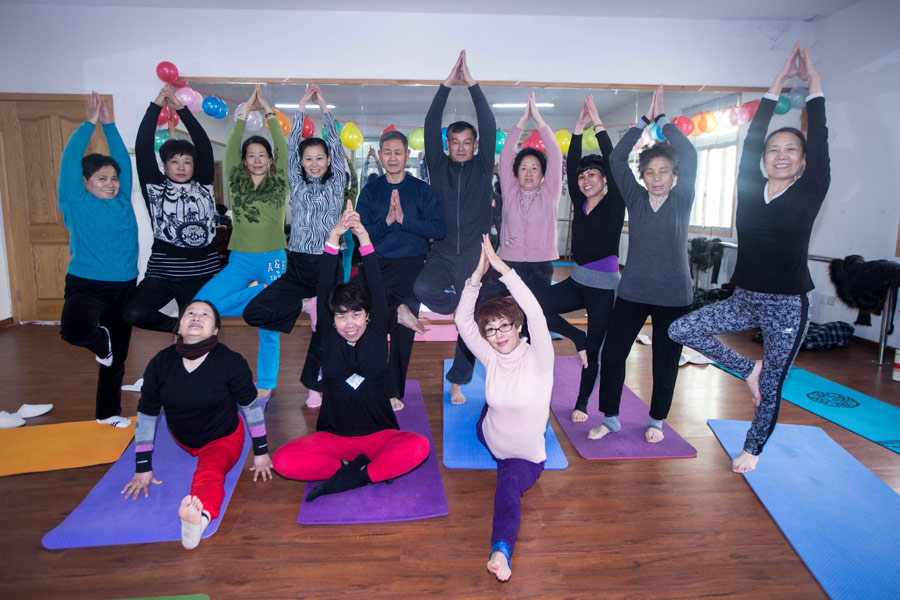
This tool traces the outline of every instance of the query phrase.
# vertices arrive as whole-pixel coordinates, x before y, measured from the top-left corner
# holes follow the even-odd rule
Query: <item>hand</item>
[[[160,484],[163,482],[154,478],[152,471],[141,473],[135,473],[132,481],[127,484],[120,493],[124,494],[124,498],[127,499],[131,496],[136,500],[142,490],[145,497],[149,497],[149,488],[150,484]]]
[[[249,470],[255,473],[253,479],[255,482],[260,476],[263,481],[270,480],[273,478],[272,470],[273,464],[271,459],[268,453],[261,455],[255,455],[253,459],[253,465]]]
[[[496,253],[491,245],[489,237],[487,234],[483,234],[483,241],[482,246],[483,252],[492,267],[502,275],[508,273],[511,269]]]
[[[362,224],[359,214],[355,211],[348,212],[350,213],[345,213],[347,222],[351,231],[358,239],[361,247],[369,245],[371,242],[368,232]]]
[[[266,115],[273,112],[272,108],[270,106],[266,100],[259,85],[257,83],[256,90],[257,107],[262,109]]]
[[[489,262],[484,250],[484,246],[482,246],[482,250],[480,256],[479,261],[475,269],[469,279],[472,284],[476,285],[480,284],[481,279],[487,271],[489,266]]]
[[[603,128],[602,120],[600,118],[596,108],[592,94],[589,94],[585,100],[585,108],[592,123],[595,130],[599,127]]]
[[[809,93],[813,94],[822,92],[820,77],[813,64],[806,47],[800,49],[799,62],[799,76],[808,83]]]
[[[539,128],[545,126],[546,124],[539,112],[535,98],[534,92],[532,91],[529,96],[528,100],[529,108],[531,116],[535,121],[538,127]]]
[[[166,104],[171,108],[169,109],[178,110],[184,108],[184,106],[178,99],[170,85],[167,83],[164,89],[164,93],[166,100]]]
[[[780,95],[785,82],[789,79],[800,74],[799,58],[801,49],[799,41],[798,41],[789,55],[770,88],[769,93]]]
[[[259,98],[260,96],[260,88],[258,83],[254,88],[254,90],[250,97],[245,104],[243,117],[246,118],[246,116],[250,111],[261,109],[262,105]]]
[[[161,88],[161,89],[157,96],[153,102],[157,105],[161,107],[165,106],[167,102],[167,94],[166,94],[168,87],[168,83]]]
[[[98,123],[100,115],[100,107],[101,101],[99,95],[95,92],[91,92],[88,98],[88,104],[86,121],[87,121],[95,125]]]
[[[345,209],[341,216],[329,234],[328,242],[336,246],[340,244],[340,237],[350,228],[348,224],[348,215],[354,212],[351,202],[348,200],[346,204]]]
[[[386,223],[389,227],[395,223],[396,219],[394,207],[393,202],[389,206],[389,210],[387,214],[385,219]]]
[[[370,146],[369,149],[367,156],[367,160],[371,158],[373,158],[377,160],[377,156],[376,151],[375,151],[373,146]]]
[[[317,103],[319,107],[322,114],[327,113],[327,104],[324,98],[324,96],[320,87],[316,85],[314,94],[313,101]]]
[[[443,83],[446,87],[451,87],[461,80],[462,75],[461,72],[461,67],[464,55],[464,51],[461,51],[459,56],[450,73]]]
[[[318,88],[316,84],[312,83],[308,85],[306,90],[299,102],[298,110],[302,112],[306,112],[306,105],[310,103],[315,95],[315,93]]]
[[[524,126],[532,116],[530,97],[529,96],[526,106],[521,116],[518,121],[516,126],[521,129],[525,127]]]
[[[108,124],[113,122],[112,118],[105,100],[97,94],[97,96],[100,103],[99,110],[99,122],[102,124]]]
[[[391,208],[394,214],[394,218],[396,222],[402,225],[404,216],[401,203],[399,197],[399,191],[396,189],[392,191],[390,202]]]
[[[462,80],[466,86],[471,86],[475,84],[475,82],[470,73],[467,65],[466,58],[466,54],[464,49],[461,53],[461,58],[460,75]]]
[[[576,122],[574,134],[578,135],[582,133],[585,125],[590,119],[589,113],[587,107],[588,102],[587,96],[580,110],[579,115]]]

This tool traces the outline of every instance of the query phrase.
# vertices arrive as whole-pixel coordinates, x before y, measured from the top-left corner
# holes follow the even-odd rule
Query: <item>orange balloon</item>
[[[701,121],[704,113],[699,113],[690,119],[693,121],[694,127],[693,132],[690,134],[693,136],[698,136],[703,132],[701,128]]]
[[[718,124],[716,117],[709,111],[705,111],[707,112],[702,113],[700,121],[700,129],[705,133],[709,133],[715,130]]]
[[[283,113],[277,109],[275,109],[274,112],[277,120],[280,126],[280,128],[284,136],[286,136],[290,133],[291,129],[291,122],[289,118]],[[269,129],[268,120],[266,120],[266,125]]]

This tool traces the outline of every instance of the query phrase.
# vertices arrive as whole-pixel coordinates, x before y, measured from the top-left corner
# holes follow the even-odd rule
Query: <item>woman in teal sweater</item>
[[[88,101],[87,119],[72,135],[65,147],[61,161],[58,191],[58,205],[70,235],[69,251],[70,255],[65,284],[65,300],[61,316],[60,334],[65,342],[90,349],[100,364],[96,398],[96,419],[100,423],[121,427],[130,426],[130,420],[121,416],[121,387],[132,328],[122,317],[122,310],[134,289],[137,275],[138,243],[136,221],[131,201],[132,170],[129,155],[104,102],[96,92],[92,92]],[[102,125],[110,156],[95,153],[83,156],[98,122]]]
[[[229,263],[197,293],[195,299],[211,302],[222,316],[240,316],[247,304],[268,285],[283,274],[286,262],[284,229],[286,200],[289,192],[287,173],[287,147],[280,125],[257,85],[250,98],[236,117],[234,126],[226,145],[226,175],[229,187],[233,217],[233,230],[229,245]],[[276,386],[279,364],[280,345],[278,332],[260,329],[257,362],[257,379],[258,397],[263,398]],[[248,113],[258,108],[265,111],[274,148],[262,136],[252,136],[242,142]],[[248,287],[255,280],[257,285]]]

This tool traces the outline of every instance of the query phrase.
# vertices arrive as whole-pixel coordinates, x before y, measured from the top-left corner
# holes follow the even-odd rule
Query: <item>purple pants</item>
[[[497,463],[497,483],[495,491],[492,535],[491,540],[492,545],[500,540],[507,543],[512,554],[518,534],[521,516],[521,496],[536,483],[544,468],[544,462],[536,463],[519,458],[499,459],[491,455]],[[476,426],[476,434],[479,441],[490,451],[483,434],[482,425],[488,408],[486,403]]]

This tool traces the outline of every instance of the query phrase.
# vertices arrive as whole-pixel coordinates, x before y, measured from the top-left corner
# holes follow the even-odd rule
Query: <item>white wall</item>
[[[890,258],[895,243],[899,203],[877,186],[896,148],[897,123],[888,106],[897,98],[899,44],[890,26],[897,23],[898,8],[889,0],[866,0],[817,23],[656,19],[540,17],[541,32],[536,32],[536,17],[383,13],[173,9],[111,8],[90,6],[0,5],[0,55],[7,57],[0,65],[0,92],[82,93],[95,89],[114,94],[121,133],[126,140],[133,139],[142,113],[160,85],[153,70],[160,60],[171,60],[187,76],[255,77],[440,79],[446,76],[460,48],[465,47],[475,79],[629,83],[768,86],[796,39],[810,46],[821,68],[828,96],[835,182],[814,236],[811,252],[835,256],[858,251],[870,258]],[[885,123],[880,139],[867,134],[865,146],[855,144],[861,123]],[[511,45],[517,31],[529,31],[533,43]],[[858,150],[874,144],[885,153],[880,160]],[[176,26],[166,36],[163,16]],[[866,207],[850,214],[850,202]],[[0,318],[10,316],[4,312],[0,293]],[[6,276],[5,259],[0,268]]]

